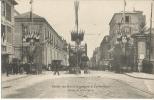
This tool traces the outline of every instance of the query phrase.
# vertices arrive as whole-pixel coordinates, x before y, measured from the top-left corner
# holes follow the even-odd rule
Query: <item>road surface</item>
[[[5,98],[154,98],[154,95],[151,94],[147,92],[133,87],[124,81],[119,80],[114,78],[106,77],[102,77],[98,75],[93,75],[95,76],[89,75],[91,76],[85,75],[67,75],[67,77],[58,76],[48,75],[42,75],[34,76],[31,76],[24,79],[20,79],[15,81],[2,83],[2,97]],[[54,77],[56,78],[51,78],[51,76]],[[25,83],[25,87],[24,85]]]

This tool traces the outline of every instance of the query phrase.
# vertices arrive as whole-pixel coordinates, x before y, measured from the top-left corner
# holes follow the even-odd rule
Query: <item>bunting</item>
[[[26,42],[30,42],[31,39],[36,40],[34,41],[39,42],[40,36],[39,32],[35,31],[33,32],[29,32],[25,33],[25,35],[23,37],[23,41]]]

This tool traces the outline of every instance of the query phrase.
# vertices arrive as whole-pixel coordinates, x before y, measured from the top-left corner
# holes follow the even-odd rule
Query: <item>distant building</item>
[[[15,0],[1,0],[1,53],[2,61],[1,59],[2,63],[2,72],[5,72],[5,68],[6,64],[7,64],[12,61],[13,56],[14,52],[13,40],[14,30],[14,10],[15,12],[14,6],[18,4],[17,3]]]
[[[93,51],[93,55],[90,61],[91,65],[91,68],[93,68],[97,67],[98,68],[100,64],[100,47],[99,47],[95,48],[95,50]]]
[[[110,49],[110,39],[109,35],[108,35],[104,36],[104,37],[100,45],[100,58],[101,60],[100,61],[102,65],[106,65],[111,59],[111,56],[109,51]]]
[[[68,58],[67,45],[66,40],[62,39],[62,37],[58,35],[58,34],[48,22],[46,19],[40,16],[33,13],[32,15],[32,19],[30,19],[31,14],[30,12],[26,12],[28,13],[21,14],[15,17],[15,33],[14,37],[15,51],[15,57],[22,60],[24,62],[28,62],[29,58],[27,58],[27,50],[30,44],[28,43],[31,41],[26,41],[30,38],[34,38],[34,40],[39,40],[35,43],[38,43],[40,47],[38,49],[36,52],[34,52],[36,56],[35,59],[35,63],[40,63],[47,66],[52,63],[52,60],[61,60],[63,61],[63,65],[67,65],[68,63]]]

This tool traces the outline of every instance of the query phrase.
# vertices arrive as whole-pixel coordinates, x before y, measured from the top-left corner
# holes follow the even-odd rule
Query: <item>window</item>
[[[12,43],[12,38],[11,27],[7,26],[7,34],[6,32],[7,36],[7,42]]]
[[[1,8],[2,6],[1,11],[1,15],[4,16],[5,16],[5,2],[3,0],[1,3]]]
[[[11,6],[10,5],[6,3],[6,19],[9,21],[11,21]]]
[[[48,31],[48,39],[50,36],[50,31]]]
[[[51,35],[51,36],[52,46],[53,44],[53,35]]]
[[[45,39],[47,39],[48,35],[47,29],[45,27]]]
[[[130,17],[129,16],[125,16],[125,22],[128,23],[129,23],[130,20],[129,19]]]
[[[1,24],[1,35],[2,37],[4,33],[5,35],[5,25]]]
[[[55,46],[55,37],[53,37],[53,46]]]
[[[5,25],[2,25],[1,23],[1,38],[4,42],[6,36],[4,35],[6,34],[5,29]]]

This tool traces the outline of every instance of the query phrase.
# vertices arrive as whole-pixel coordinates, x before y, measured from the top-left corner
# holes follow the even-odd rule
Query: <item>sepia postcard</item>
[[[1,2],[1,71],[1,99],[43,99],[48,98],[52,99],[56,98],[61,99],[68,99],[72,98],[79,99],[89,99],[93,98],[100,99],[154,99],[154,0],[0,0]]]

